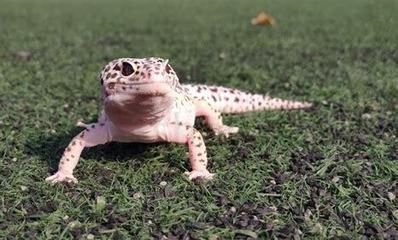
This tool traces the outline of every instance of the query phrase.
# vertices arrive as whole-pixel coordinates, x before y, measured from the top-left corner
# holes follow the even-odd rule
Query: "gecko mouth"
[[[116,95],[125,95],[127,96],[132,95],[149,96],[147,97],[154,96],[163,96],[172,91],[172,86],[170,82],[165,82],[152,81],[151,82],[147,82],[125,83],[109,83],[105,90],[105,97],[109,98]]]

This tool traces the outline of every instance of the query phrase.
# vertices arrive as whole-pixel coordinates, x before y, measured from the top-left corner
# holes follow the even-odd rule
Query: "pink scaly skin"
[[[107,64],[103,69],[100,76],[103,104],[104,109],[99,116],[98,122],[90,124],[79,123],[76,125],[87,128],[73,139],[66,149],[59,163],[58,171],[45,180],[53,183],[58,182],[78,182],[73,175],[73,171],[77,164],[83,149],[112,141],[125,142],[174,142],[188,145],[189,155],[192,171],[186,173],[189,179],[211,179],[214,175],[207,170],[207,156],[205,144],[199,131],[194,128],[195,117],[202,116],[216,134],[222,134],[228,137],[230,134],[238,132],[238,128],[224,125],[222,121],[221,113],[239,113],[253,111],[280,109],[296,109],[312,107],[310,103],[284,100],[257,94],[252,94],[229,88],[203,85],[180,85],[177,75],[164,58],[125,58],[117,59]]]

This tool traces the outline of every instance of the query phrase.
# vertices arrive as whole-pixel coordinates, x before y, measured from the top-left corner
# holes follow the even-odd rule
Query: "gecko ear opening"
[[[127,76],[132,75],[130,74],[134,73],[134,69],[132,65],[131,64],[127,62],[123,62],[122,65],[122,75]]]

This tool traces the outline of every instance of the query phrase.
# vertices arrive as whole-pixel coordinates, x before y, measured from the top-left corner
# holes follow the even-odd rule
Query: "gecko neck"
[[[146,95],[136,95],[124,100],[114,101],[105,101],[104,105],[106,113],[112,122],[117,126],[123,129],[131,129],[148,125],[153,125],[161,121],[165,116],[168,112],[172,106],[174,101],[174,97],[172,93],[160,96]]]

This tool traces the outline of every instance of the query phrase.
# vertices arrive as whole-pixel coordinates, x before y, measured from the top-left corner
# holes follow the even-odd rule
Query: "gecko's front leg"
[[[190,180],[199,178],[208,180],[215,176],[207,170],[207,164],[208,162],[207,157],[207,153],[203,138],[199,131],[191,126],[185,126],[181,123],[176,124],[170,124],[167,129],[168,133],[168,141],[187,144],[189,149],[189,158],[192,170],[192,171],[184,173],[189,177]]]
[[[73,175],[73,171],[77,164],[79,160],[82,150],[86,147],[91,147],[111,141],[112,138],[108,123],[94,123],[85,125],[86,129],[74,137],[64,152],[59,163],[58,170],[55,174],[51,176],[46,178],[46,181],[54,183],[59,182],[77,182],[77,179]]]

